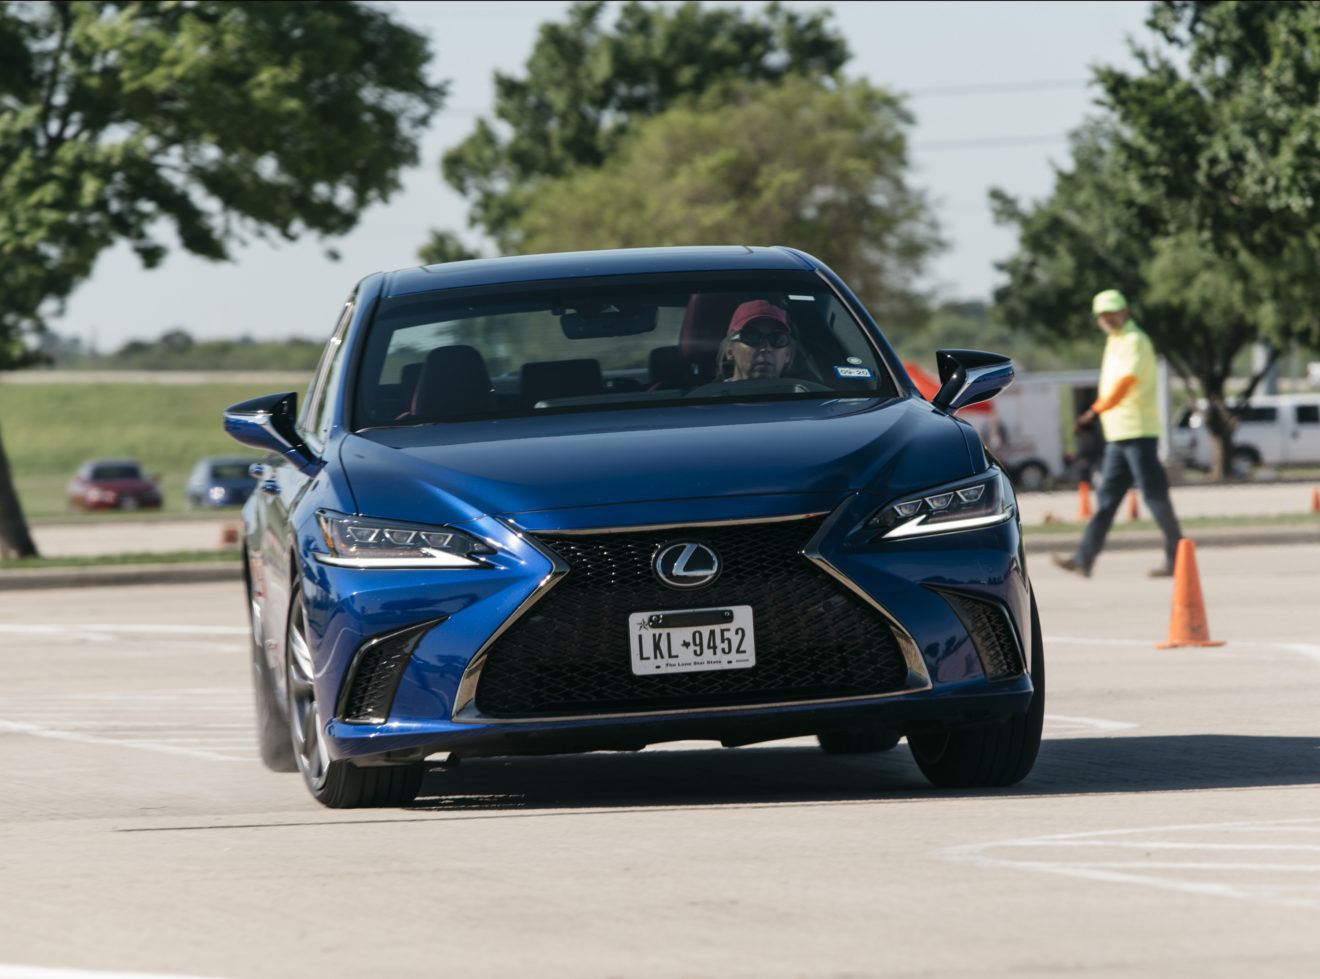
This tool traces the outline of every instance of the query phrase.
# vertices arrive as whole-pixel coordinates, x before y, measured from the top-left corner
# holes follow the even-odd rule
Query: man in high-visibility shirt
[[[1076,421],[1084,426],[1099,417],[1106,441],[1096,497],[1096,509],[1074,554],[1067,558],[1053,557],[1057,566],[1089,577],[1119,506],[1135,482],[1165,540],[1165,562],[1148,572],[1152,578],[1172,575],[1178,543],[1182,535],[1170,500],[1168,478],[1156,452],[1162,425],[1157,402],[1157,367],[1155,350],[1148,336],[1132,319],[1126,298],[1117,290],[1106,290],[1093,297],[1093,312],[1101,329],[1108,335],[1102,361],[1097,399]]]

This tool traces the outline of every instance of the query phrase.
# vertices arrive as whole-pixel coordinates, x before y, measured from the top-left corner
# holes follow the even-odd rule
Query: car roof
[[[406,295],[443,289],[497,285],[502,283],[637,274],[738,271],[810,271],[818,267],[807,255],[789,248],[730,245],[654,247],[508,256],[406,268],[386,273],[383,294],[388,297]]]

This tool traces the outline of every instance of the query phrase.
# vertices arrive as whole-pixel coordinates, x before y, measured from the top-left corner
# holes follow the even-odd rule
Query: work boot
[[[1085,578],[1089,578],[1091,573],[1090,568],[1082,565],[1071,557],[1061,557],[1057,555],[1052,555],[1053,564],[1067,571],[1079,574]]]

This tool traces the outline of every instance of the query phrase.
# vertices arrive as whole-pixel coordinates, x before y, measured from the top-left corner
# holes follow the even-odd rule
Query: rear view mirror
[[[560,322],[565,336],[570,339],[586,339],[635,335],[651,332],[656,328],[658,307],[654,305],[641,305],[620,300],[614,301],[607,300],[584,305],[561,314]]]

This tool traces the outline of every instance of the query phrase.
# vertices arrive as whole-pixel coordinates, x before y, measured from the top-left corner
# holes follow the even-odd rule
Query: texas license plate
[[[745,605],[720,608],[634,613],[629,616],[629,630],[632,644],[631,663],[633,673],[640,676],[702,671],[747,668],[755,665],[755,649],[752,608]]]

